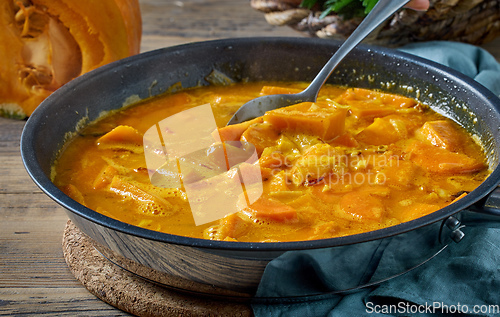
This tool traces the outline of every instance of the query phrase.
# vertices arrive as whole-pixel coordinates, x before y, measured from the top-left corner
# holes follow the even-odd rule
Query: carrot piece
[[[292,207],[277,200],[267,198],[261,197],[249,206],[243,209],[242,212],[248,215],[252,218],[263,219],[267,219],[279,222],[292,222],[298,220],[296,210]]]
[[[110,184],[114,176],[118,175],[119,173],[115,168],[109,165],[102,169],[102,170],[96,178],[93,183],[93,188],[97,190],[97,189],[101,189],[105,187],[109,184]]]
[[[465,195],[466,197],[468,193],[466,192],[461,193],[458,197],[457,197],[454,199],[453,200],[450,204],[459,200],[465,197]]]
[[[302,91],[301,89],[287,87],[271,86],[263,86],[260,93],[262,95],[284,94],[293,94],[298,93]]]
[[[453,173],[464,174],[476,172],[483,170],[486,167],[484,163],[461,153],[452,152],[448,150],[421,142],[422,141],[414,141],[408,145],[407,150],[406,148],[408,158],[416,164],[430,172],[441,174],[449,174]]]
[[[427,122],[417,131],[416,135],[420,140],[430,142],[431,144],[448,150],[455,151],[459,148],[460,142],[460,136],[456,128],[448,121],[442,120],[434,121]]]
[[[324,102],[310,103],[312,102],[306,102],[295,105],[270,111],[264,115],[264,121],[272,124],[279,131],[287,130],[296,131],[300,131],[306,134],[316,135],[325,141],[329,141],[344,133],[345,125],[345,120],[348,109],[344,107],[337,106]]]
[[[241,137],[244,132],[252,125],[256,123],[263,123],[263,117],[259,117],[254,119],[237,124],[226,126],[218,129],[212,133],[213,138],[218,141],[238,141]]]

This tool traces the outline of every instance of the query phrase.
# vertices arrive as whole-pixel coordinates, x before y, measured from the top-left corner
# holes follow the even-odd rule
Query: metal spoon
[[[363,20],[351,35],[339,48],[305,90],[296,94],[288,94],[268,95],[251,100],[238,109],[227,125],[230,125],[246,121],[263,115],[267,111],[303,102],[315,102],[317,98],[319,91],[336,67],[350,51],[356,47],[361,41],[383,22],[409,2],[411,0],[379,0],[372,10]]]

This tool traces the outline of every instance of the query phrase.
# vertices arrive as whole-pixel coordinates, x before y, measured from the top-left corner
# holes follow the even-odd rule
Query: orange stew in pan
[[[478,186],[490,173],[481,147],[462,127],[413,99],[366,89],[324,86],[316,103],[304,103],[271,111],[259,118],[231,126],[224,126],[235,111],[246,101],[264,94],[297,92],[306,87],[305,83],[243,83],[222,87],[215,86],[194,88],[153,98],[104,116],[83,129],[66,144],[53,168],[52,177],[55,184],[74,200],[104,215],[140,227],[178,235],[216,240],[269,242],[319,239],[350,235],[379,229],[415,219],[433,212],[459,199]],[[169,173],[162,174],[148,166],[144,135],[155,126],[159,136],[170,131],[157,122],[172,117],[172,125],[195,131],[198,124],[193,115],[175,116],[202,105],[209,105],[213,113],[214,132],[204,139],[212,144],[189,159],[177,156]],[[217,219],[197,224],[192,200],[203,201],[228,182],[237,182],[239,190],[228,193],[236,198],[211,207],[223,211]],[[250,151],[236,168],[215,166],[212,156],[219,153],[227,164],[233,154],[246,149]],[[247,184],[241,176],[249,171],[256,177]],[[189,172],[183,174],[179,167],[183,164],[191,164]],[[191,197],[187,187],[199,189],[196,197]],[[210,205],[208,201],[196,207],[202,211]],[[162,181],[154,181],[159,174],[165,177]],[[255,196],[249,193],[258,184]],[[152,153],[158,157],[167,153]]]

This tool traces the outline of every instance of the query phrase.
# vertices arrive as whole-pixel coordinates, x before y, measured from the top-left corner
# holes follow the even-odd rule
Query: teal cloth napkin
[[[500,316],[500,217],[487,220],[465,210],[464,215],[472,214],[465,229],[466,235],[462,241],[452,244],[427,263],[407,273],[374,286],[346,295],[331,295],[318,299],[299,299],[279,304],[259,303],[251,304],[256,317],[279,316],[433,316],[450,316],[460,312],[465,316]],[[356,252],[352,252],[340,258],[331,254],[328,249],[314,252],[310,254],[288,252],[274,260],[267,266],[256,294],[261,297],[289,294],[307,294],[313,292],[324,292],[334,285],[337,289],[347,282],[328,270],[335,268],[334,261],[345,261],[352,264],[352,271],[361,273],[355,277],[362,281],[371,281],[378,273],[376,265],[391,260],[397,256],[399,246],[395,245],[392,249],[388,246],[381,256],[374,253],[371,259],[356,259]],[[437,41],[413,44],[401,48],[401,50],[448,66],[474,79],[500,97],[500,65],[490,53],[476,46],[461,43]],[[370,267],[368,263],[375,263],[375,267]]]
[[[497,95],[500,95],[500,65],[492,55],[485,50],[473,45],[455,42],[434,41],[428,42],[412,44],[402,47],[400,50],[450,67],[474,79],[481,84]]]

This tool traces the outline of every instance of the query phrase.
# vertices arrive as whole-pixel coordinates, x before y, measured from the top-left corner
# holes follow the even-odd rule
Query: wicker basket
[[[414,42],[436,40],[443,40],[458,41],[478,45],[488,42],[500,35],[500,0],[430,0],[431,6],[427,12],[419,12],[412,10],[401,10],[375,31],[365,41],[372,44],[394,47]],[[251,6],[255,9],[265,13],[266,21],[272,25],[286,25],[314,37],[338,39],[344,39],[350,35],[360,22],[360,18],[345,20],[333,13],[320,20],[321,10],[311,10],[299,7],[301,0],[251,0]]]

